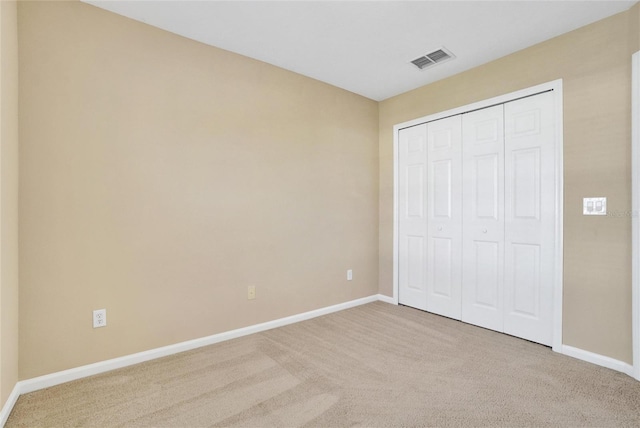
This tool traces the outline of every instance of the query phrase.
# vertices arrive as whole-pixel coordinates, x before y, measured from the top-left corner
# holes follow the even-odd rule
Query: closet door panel
[[[473,305],[479,306],[491,310],[498,310],[501,306],[499,301],[501,280],[500,269],[502,264],[500,259],[501,251],[501,246],[499,242],[492,241],[474,240],[475,247],[474,262],[475,267],[473,284],[475,289],[470,290],[470,295],[473,299]]]
[[[553,94],[549,92],[505,104],[505,260],[505,333],[520,337],[550,346],[552,338],[554,266],[555,254],[555,184],[556,180],[555,165],[555,135]]]
[[[399,131],[399,193],[398,197],[399,237],[398,255],[399,259],[399,303],[426,310],[427,244],[427,167],[426,163],[427,149],[427,142],[426,123]]]
[[[503,331],[504,246],[504,137],[503,106],[499,105],[462,115],[463,148],[462,221],[462,304],[461,319],[466,322],[495,330]]]
[[[461,318],[461,168],[461,117],[459,115],[427,123],[427,165],[428,175],[427,208],[428,215],[427,224],[427,311],[457,319]]]

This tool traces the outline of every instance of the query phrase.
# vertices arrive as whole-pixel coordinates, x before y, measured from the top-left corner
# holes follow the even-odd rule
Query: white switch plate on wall
[[[583,198],[583,215],[607,215],[606,202],[607,197],[592,197],[590,198]]]

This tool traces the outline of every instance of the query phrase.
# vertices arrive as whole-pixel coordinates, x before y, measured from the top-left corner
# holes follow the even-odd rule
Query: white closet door
[[[428,180],[427,203],[428,218],[427,243],[427,311],[457,319],[461,318],[461,238],[462,233],[461,214],[461,181],[462,177],[461,132],[461,116],[459,115],[427,123],[427,162]]]
[[[505,104],[505,306],[505,317],[504,332],[516,336],[551,346],[552,335],[555,231],[555,139],[553,94],[549,92]]]
[[[421,309],[426,310],[427,299],[426,294],[427,254],[427,211],[426,207],[427,185],[427,167],[426,163],[427,149],[427,125],[423,124],[399,131],[399,195],[398,199],[399,233],[399,303]]]
[[[503,105],[496,106],[464,114],[462,118],[463,128],[463,227],[462,320],[476,325],[503,332],[504,230],[504,142]]]

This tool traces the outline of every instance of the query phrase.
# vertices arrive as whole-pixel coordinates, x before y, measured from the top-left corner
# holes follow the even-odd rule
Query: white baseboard
[[[20,394],[23,394],[120,368],[194,349],[283,326],[365,304],[379,300],[378,294],[311,311],[250,326],[179,343],[108,360],[78,367],[34,378],[18,382]]]
[[[393,304],[395,305],[396,303],[393,298],[385,295],[379,294],[377,296],[379,301],[385,302],[386,303]]]
[[[634,369],[632,365],[615,359],[566,345],[562,345],[561,353],[568,356],[588,362],[604,367],[624,373],[634,378]]]
[[[14,406],[20,395],[19,386],[19,381],[14,387],[12,391],[4,404],[0,413],[0,427],[4,427],[5,424]]]

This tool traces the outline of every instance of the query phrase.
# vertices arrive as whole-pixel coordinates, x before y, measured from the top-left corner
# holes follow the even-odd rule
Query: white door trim
[[[467,105],[398,124],[393,127],[394,141],[394,214],[393,237],[393,303],[398,304],[398,261],[398,225],[398,187],[399,183],[398,170],[398,133],[400,129],[432,121],[486,107],[511,101],[520,98],[551,90],[555,92],[556,155],[556,188],[555,192],[556,202],[555,220],[556,224],[556,250],[554,292],[554,312],[552,349],[557,352],[562,352],[562,307],[563,285],[563,159],[563,101],[562,79],[553,81]]]
[[[632,54],[632,118],[631,122],[632,128],[632,210],[631,214],[632,220],[632,335],[633,357],[633,377],[640,381],[640,227],[638,215],[640,207],[640,51]]]

